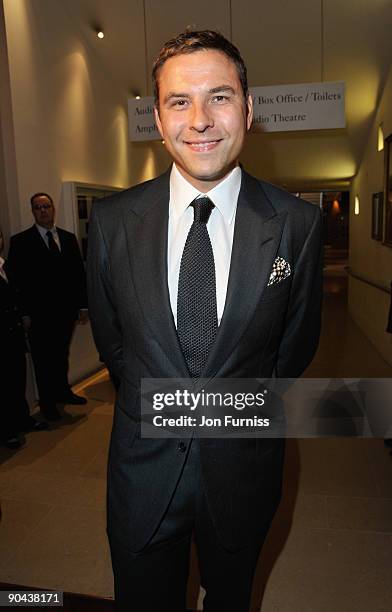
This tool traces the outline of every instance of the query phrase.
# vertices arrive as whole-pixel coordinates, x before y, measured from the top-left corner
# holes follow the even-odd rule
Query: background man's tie
[[[54,255],[59,255],[60,251],[51,231],[49,229],[46,233],[46,235],[48,239],[48,243],[49,251]]]
[[[181,346],[190,373],[193,378],[199,378],[205,365],[218,329],[215,268],[212,246],[207,229],[207,223],[214,205],[208,197],[201,197],[194,200],[191,205],[194,209],[194,220],[188,234],[181,260],[179,277],[177,307],[177,331]]]

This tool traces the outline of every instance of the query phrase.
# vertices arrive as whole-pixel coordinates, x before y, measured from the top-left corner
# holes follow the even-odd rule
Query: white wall
[[[19,203],[22,214],[22,226],[27,226],[32,222],[28,204],[30,195],[39,190],[49,191],[57,202],[61,191],[61,182],[69,180],[127,187],[129,179],[129,154],[126,133],[127,120],[125,104],[126,92],[121,92],[111,83],[110,75],[103,72],[91,49],[79,36],[66,12],[61,10],[61,3],[41,0],[37,3],[23,0],[5,0],[5,13],[10,69],[17,163],[19,171]]]
[[[354,272],[372,280],[384,286],[389,287],[392,280],[392,248],[385,246],[382,242],[371,239],[372,215],[372,193],[383,191],[384,183],[384,151],[378,152],[377,147],[378,126],[382,122],[385,138],[392,133],[392,69],[391,69],[376,115],[362,162],[352,183],[351,194],[350,219],[350,266]],[[389,295],[358,280],[350,277],[349,286],[349,310],[351,315],[388,363],[392,364],[392,335],[385,332],[388,315],[390,299]],[[354,215],[354,199],[357,194],[360,199],[360,215]]]

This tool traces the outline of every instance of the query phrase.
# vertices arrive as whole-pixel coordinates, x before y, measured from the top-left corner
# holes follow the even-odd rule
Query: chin
[[[234,167],[233,165],[232,167],[223,169],[220,169],[216,171],[202,172],[198,175],[196,172],[194,175],[197,180],[207,181],[211,182],[223,180],[230,172]]]
[[[209,166],[201,164],[197,164],[199,165],[189,166],[188,173],[192,176],[201,180],[218,180],[226,175],[233,168],[235,164],[231,166],[226,166],[222,168],[222,166]]]

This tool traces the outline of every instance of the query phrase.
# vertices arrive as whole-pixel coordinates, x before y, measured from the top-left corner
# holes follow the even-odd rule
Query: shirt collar
[[[36,223],[35,225],[41,236],[46,239],[47,237],[47,235],[46,235],[48,231],[51,231],[53,235],[56,235],[57,234],[57,230],[55,225],[53,225],[53,227],[49,229],[43,227]]]
[[[174,163],[173,164],[170,176],[170,212],[174,217],[179,218],[185,211],[193,200],[199,196],[208,195],[208,196],[222,215],[227,224],[231,224],[234,218],[241,184],[242,172],[239,166],[235,167],[226,178],[212,189],[206,193],[202,193],[190,184],[182,175]]]

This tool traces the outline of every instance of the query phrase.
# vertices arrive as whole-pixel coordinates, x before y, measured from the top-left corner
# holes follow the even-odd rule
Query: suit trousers
[[[32,323],[29,336],[31,352],[39,395],[40,407],[44,409],[54,407],[57,401],[66,396],[69,391],[68,376],[69,358],[69,349],[75,323],[74,317],[59,314],[57,318],[50,319],[37,317],[32,317]]]
[[[29,420],[30,414],[29,406],[25,398],[26,380],[26,357],[24,348],[21,345],[19,338],[15,338],[14,343],[9,343],[1,347],[0,364],[0,381],[2,396],[1,400],[2,408],[0,417],[1,421],[0,436],[3,440],[8,438],[23,430]]]
[[[184,612],[186,608],[186,594],[192,534],[194,534],[202,586],[206,592],[203,604],[204,612],[248,612],[255,568],[266,533],[250,546],[235,552],[228,552],[219,541],[209,510],[202,479],[198,443],[195,439],[190,441],[187,458],[180,478],[168,508],[157,530],[149,543],[141,552],[133,553],[121,542],[110,539],[115,591],[116,611],[124,612]]]

